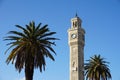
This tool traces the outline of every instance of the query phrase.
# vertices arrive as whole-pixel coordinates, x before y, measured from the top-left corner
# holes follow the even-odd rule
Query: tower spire
[[[76,13],[75,17],[78,17],[77,12]]]

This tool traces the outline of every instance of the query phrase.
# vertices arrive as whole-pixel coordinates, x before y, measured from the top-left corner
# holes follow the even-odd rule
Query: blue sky
[[[119,72],[120,65],[119,60],[120,62],[120,35],[120,0],[58,0],[60,1],[54,0],[50,0],[52,1],[46,0],[0,0],[0,36],[0,66],[0,80],[10,80],[8,79],[15,80],[24,80],[24,70],[19,74],[16,70],[14,66],[15,65],[9,64],[8,66],[5,62],[6,58],[7,57],[9,53],[5,55],[4,53],[8,46],[6,46],[6,41],[3,41],[3,37],[5,37],[6,36],[8,31],[13,30],[17,30],[14,25],[18,24],[22,26],[29,23],[31,21],[35,21],[37,25],[40,21],[43,25],[48,24],[48,25],[51,30],[51,31],[55,31],[58,33],[54,36],[60,38],[60,40],[56,42],[57,46],[53,49],[55,49],[57,53],[58,54],[53,56],[56,58],[55,62],[51,61],[50,59],[46,59],[47,63],[45,72],[40,73],[38,68],[35,71],[34,76],[34,80],[69,80],[69,54],[68,37],[67,30],[70,28],[71,24],[70,20],[75,16],[75,15],[77,11],[78,16],[82,19],[82,26],[85,30],[86,31],[85,38],[85,42],[84,59],[87,60],[92,56],[95,54],[100,54],[104,57],[106,61],[110,62],[109,67],[111,71],[112,76],[112,80],[120,80],[120,70]]]

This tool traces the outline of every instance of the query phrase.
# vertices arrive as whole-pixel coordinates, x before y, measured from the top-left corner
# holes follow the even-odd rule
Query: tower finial
[[[78,17],[77,12],[76,13],[75,17]]]

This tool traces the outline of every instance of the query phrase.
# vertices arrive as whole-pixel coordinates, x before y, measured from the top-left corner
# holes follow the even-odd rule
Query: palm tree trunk
[[[34,67],[34,58],[30,56],[28,56],[30,57],[26,59],[25,68],[25,74],[26,80],[33,80]]]
[[[25,68],[25,74],[26,80],[33,80],[34,67],[34,65],[26,65]]]

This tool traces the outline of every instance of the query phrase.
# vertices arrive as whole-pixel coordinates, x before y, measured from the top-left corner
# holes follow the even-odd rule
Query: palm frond
[[[39,68],[41,73],[43,69],[44,70],[45,70],[46,64],[46,59],[45,61],[46,57],[47,57],[54,61],[55,60],[53,55],[51,53],[57,54],[56,53],[52,46],[54,45],[55,47],[56,43],[52,41],[58,40],[59,40],[59,39],[52,37],[52,36],[57,33],[55,32],[50,32],[49,27],[48,29],[48,25],[45,25],[41,27],[41,23],[40,23],[36,26],[34,21],[31,22],[27,25],[25,25],[25,28],[19,25],[14,25],[18,28],[21,29],[21,32],[15,31],[9,31],[10,36],[5,37],[4,41],[5,40],[9,40],[10,42],[6,44],[10,46],[6,51],[5,54],[11,49],[10,53],[7,59],[6,58],[6,63],[9,64],[10,62],[15,63],[15,67],[20,73],[23,68],[25,65],[25,70],[27,66],[28,68],[26,69],[32,68],[30,67],[35,68]]]
[[[16,55],[17,51],[19,51],[21,47],[22,46],[18,46],[12,50],[9,56],[6,61],[7,64],[11,63],[10,62],[11,60],[13,64],[15,58],[17,54]]]
[[[18,40],[22,37],[14,36],[7,36],[7,38],[6,36],[4,40]]]
[[[56,34],[56,32],[49,32],[51,33],[47,33],[39,37],[42,38],[53,35],[54,34]]]
[[[13,34],[18,36],[27,38],[27,36],[20,32],[14,31],[10,31],[9,34]]]
[[[109,69],[107,64],[108,62],[103,60],[106,58],[104,58],[99,55],[93,55],[95,56],[89,58],[91,59],[87,60],[88,62],[89,63],[85,63],[85,67],[83,68],[85,68],[85,72],[86,78],[87,80],[91,79],[89,80],[108,80],[106,79],[111,78],[110,70]]]
[[[36,32],[39,30],[42,23],[39,23],[37,27],[35,29]]]

